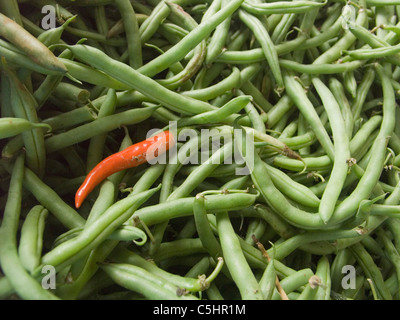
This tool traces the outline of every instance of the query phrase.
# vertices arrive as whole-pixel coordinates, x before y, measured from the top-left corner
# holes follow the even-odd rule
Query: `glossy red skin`
[[[88,195],[93,191],[93,189],[109,176],[119,171],[140,165],[158,156],[158,150],[165,152],[175,143],[172,135],[168,130],[143,141],[135,144],[129,147],[106,158],[95,166],[86,177],[84,182],[77,191],[75,197],[75,204],[76,208],[79,208]],[[154,155],[147,154],[150,149]]]

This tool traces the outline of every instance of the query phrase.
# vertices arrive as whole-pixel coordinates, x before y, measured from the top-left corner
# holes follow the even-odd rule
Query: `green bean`
[[[107,240],[127,241],[131,241],[137,245],[140,246],[144,245],[147,241],[147,237],[146,233],[142,230],[136,227],[122,224],[117,228],[109,235],[108,234]],[[78,228],[72,229],[62,234],[54,240],[53,246],[56,247],[66,242],[79,236],[82,232],[84,228]]]
[[[283,290],[286,294],[288,294],[298,289],[307,284],[309,280],[314,274],[311,269],[307,268],[298,271],[295,273],[288,276],[284,278],[280,281],[280,284]],[[279,290],[275,290],[272,297],[272,300],[276,300],[280,299],[280,297],[278,291]]]
[[[70,74],[75,78],[81,81],[92,84],[115,89],[116,90],[126,90],[130,89],[130,87],[116,80],[105,73],[94,69],[87,66],[81,63],[67,59],[63,58],[58,58],[63,62],[67,69],[69,74]]]
[[[208,20],[201,23],[176,45],[171,48],[162,55],[154,59],[138,69],[139,72],[150,77],[153,76],[167,68],[174,63],[180,60],[205,38],[221,23],[235,11],[242,4],[243,0],[236,0],[231,2],[226,6],[213,15]]]
[[[168,201],[167,202],[145,207],[137,210],[133,216],[133,218],[138,217],[140,221],[142,221],[148,226],[150,226],[166,220],[191,215],[193,214],[193,207],[194,197],[189,197]],[[221,211],[228,210],[233,211],[241,209],[251,205],[255,202],[257,195],[248,193],[229,193],[227,194],[211,195],[207,196],[206,207],[207,211],[214,212],[216,213]]]
[[[72,265],[73,277],[73,282],[68,284],[68,282],[59,284],[56,289],[57,295],[63,299],[69,299],[67,300],[75,299],[79,296],[83,288],[90,280],[95,274],[99,267],[99,263],[103,262],[110,254],[119,242],[115,240],[105,240],[104,242],[90,252],[87,257],[80,258],[83,261],[79,267],[78,271],[76,266]],[[77,264],[82,261],[78,260]]]
[[[260,288],[264,299],[267,300],[271,300],[274,292],[276,281],[277,274],[276,273],[274,259],[271,259],[268,263],[268,264],[259,282]]]
[[[181,276],[168,272],[164,270],[137,254],[132,251],[128,250],[124,247],[118,246],[116,250],[112,253],[112,257],[116,259],[117,262],[126,262],[141,268],[172,283],[181,288],[187,289],[188,291],[193,292],[202,291],[206,289],[209,285],[204,277],[196,278],[189,278]]]
[[[94,11],[94,15],[96,23],[96,27],[97,31],[107,39],[109,39],[113,37],[108,33],[112,31],[111,30],[106,16],[106,11],[104,6],[95,6],[97,7],[93,8]],[[109,55],[115,59],[119,59],[120,57],[119,53],[118,53],[116,48],[109,45],[109,44],[105,43],[104,48],[108,55]],[[115,33],[114,36],[116,36]]]
[[[91,210],[86,221],[85,225],[88,225],[92,223],[101,215],[114,203],[115,199],[114,195],[115,193],[115,188],[114,184],[110,181],[109,180],[105,180],[101,185],[99,192],[99,194],[94,204],[93,205]]]
[[[320,278],[320,284],[318,284],[317,293],[316,291],[315,299],[318,300],[330,300],[331,288],[330,266],[328,258],[326,256],[322,256],[318,261],[315,275]]]
[[[11,83],[11,91],[12,107],[14,115],[20,118],[23,118],[31,122],[35,123],[39,122],[36,110],[36,102],[33,96],[23,84],[19,80],[16,74],[10,70],[6,70]],[[35,128],[21,133],[26,151],[26,161],[28,166],[36,173],[40,176],[44,175],[46,157],[45,156],[45,151],[43,131],[39,128]]]
[[[40,261],[42,253],[43,238],[43,234],[45,226],[45,220],[49,212],[41,205],[37,205],[30,210],[26,217],[21,230],[21,234],[19,243],[18,252],[21,262],[25,269],[31,272],[38,266],[40,265]]]
[[[241,5],[245,10],[253,14],[260,15],[278,14],[283,13],[283,14],[292,13],[304,13],[315,8],[323,7],[327,4],[326,0],[321,3],[310,1],[298,1],[292,2],[282,1],[278,1],[271,3],[257,3],[245,2]]]
[[[362,60],[377,59],[386,57],[400,52],[400,45],[395,45],[397,46],[385,47],[378,48],[372,49],[365,49],[349,50],[343,52],[347,54],[353,58],[358,60]]]
[[[136,209],[153,195],[160,188],[156,188],[151,190],[142,192],[123,199],[117,202],[108,209],[95,221],[84,227],[83,231],[76,237],[59,245],[42,257],[42,264],[50,264],[57,268],[61,268],[67,265],[88,253],[110,235],[131,216]]]
[[[86,168],[88,172],[94,168],[96,164],[100,162],[103,158],[103,148],[108,133],[103,133],[98,135],[91,138],[89,144],[88,151],[87,164]],[[99,118],[105,117],[113,114],[115,110],[116,106],[116,93],[114,89],[109,89],[107,95],[106,99],[99,110],[98,117]]]
[[[335,78],[331,78],[329,81],[329,87],[331,90],[336,99],[336,100],[340,107],[343,118],[345,124],[347,136],[351,138],[353,134],[353,115],[351,111],[351,107],[349,102],[345,94],[343,85],[342,85],[340,81]]]
[[[0,53],[6,60],[10,65],[14,65],[21,66],[30,70],[38,72],[43,74],[54,75],[60,75],[61,72],[50,69],[45,66],[41,66],[33,61],[21,51],[16,47],[12,45],[1,39],[0,40]]]
[[[290,28],[296,19],[298,15],[291,13],[285,13],[271,35],[271,40],[276,44],[281,43],[283,39],[287,36],[287,33]]]
[[[185,91],[180,94],[182,94],[189,97],[205,101],[210,100],[226,92],[237,88],[240,80],[240,72],[238,68],[233,68],[230,75],[220,82],[212,86],[206,88],[194,90]]]
[[[41,109],[45,103],[51,96],[51,95],[57,87],[61,82],[64,76],[60,75],[48,75],[43,81],[40,85],[33,93],[33,95],[37,102],[37,110]],[[66,50],[59,55],[59,59],[63,59],[60,57],[69,57],[73,55],[67,50]]]
[[[212,123],[219,122],[223,122],[230,116],[238,112],[244,108],[250,102],[252,98],[249,96],[240,96],[231,100],[223,106],[215,110],[203,113],[186,118],[179,119],[177,123],[178,127],[202,124]]]
[[[357,243],[349,247],[354,256],[363,269],[367,277],[372,281],[373,285],[377,291],[378,299],[390,300],[393,298],[385,285],[382,274],[379,270],[372,258],[365,248],[359,243]]]
[[[321,54],[318,58],[314,60],[313,64],[317,65],[318,64],[330,63],[330,62],[334,61],[340,57],[343,51],[349,48],[354,42],[357,38],[350,32],[353,29],[350,26],[350,31],[347,31],[330,49]],[[367,14],[364,5],[365,1],[361,1],[360,6],[356,20],[354,24],[357,26],[361,26],[365,23],[367,18]]]
[[[51,126],[45,123],[33,123],[27,120],[28,119],[2,117],[0,120],[0,139],[2,139],[12,137],[21,133],[25,131],[30,130],[34,128],[44,128],[48,130],[52,130]]]
[[[358,119],[362,111],[362,108],[366,99],[368,93],[375,78],[376,73],[374,69],[372,67],[371,69],[367,69],[359,86],[357,90],[357,94],[352,108],[353,116],[354,119]]]
[[[250,102],[244,108],[251,122],[252,126],[255,130],[265,134],[266,132],[266,128],[263,120],[257,110],[251,102]]]
[[[51,153],[71,145],[84,141],[97,135],[103,133],[116,129],[122,125],[134,124],[142,121],[151,116],[156,107],[148,107],[146,108],[134,109],[99,118],[91,122],[72,129],[66,132],[58,134],[46,139],[45,144],[47,153]]]
[[[196,227],[201,242],[205,249],[209,252],[210,256],[214,259],[222,255],[222,250],[220,244],[217,239],[216,239],[207,219],[207,213],[205,204],[206,200],[205,196],[201,194],[197,194],[195,198],[193,205],[193,210]]]
[[[159,249],[153,256],[153,258],[156,262],[161,263],[166,262],[164,261],[175,259],[179,257],[183,257],[191,255],[206,253],[205,249],[202,245],[200,238],[192,238],[190,239],[182,239],[165,242],[161,243]]]
[[[193,300],[198,298],[190,294],[179,295],[178,287],[172,284],[164,279],[149,272],[137,266],[125,264],[117,264],[102,264],[101,269],[105,271],[116,283],[130,290],[141,293],[143,295],[148,299],[161,300],[159,299],[166,300]]]
[[[340,220],[356,210],[356,206],[360,203],[361,199],[365,199],[366,194],[370,193],[378,180],[383,164],[385,154],[384,150],[386,147],[387,142],[386,137],[390,136],[391,132],[393,131],[395,118],[394,101],[394,93],[389,78],[384,73],[380,66],[375,66],[383,86],[384,104],[383,108],[384,114],[381,126],[379,133],[374,142],[373,146],[371,147],[374,151],[364,174],[357,185],[355,189],[343,202],[339,204],[334,213]]]
[[[48,48],[35,38],[19,25],[14,21],[0,13],[1,35],[9,41],[16,45],[28,55],[34,62],[43,67],[57,72],[64,73],[66,72],[66,68],[53,54]]]
[[[343,273],[342,271],[344,266],[353,264],[351,251],[346,248],[345,249],[339,250],[333,260],[331,264],[331,271],[330,275],[331,279],[331,287],[332,291],[337,292],[341,289],[342,289],[341,286],[343,277]]]
[[[354,71],[355,70],[350,70],[345,72],[344,71],[343,78],[344,86],[346,89],[351,95],[354,99],[356,97],[357,89],[357,82],[355,78]]]
[[[298,72],[309,74],[333,74],[345,72],[349,72],[355,70],[359,68],[363,65],[363,61],[357,61],[346,62],[334,64],[311,64],[309,65],[301,64],[291,60],[279,59],[279,64],[284,68]]]
[[[385,252],[385,256],[387,256],[391,263],[394,267],[397,275],[398,283],[400,278],[399,276],[400,274],[399,263],[399,253],[396,248],[387,234],[382,228],[378,228],[376,232],[379,238],[383,244]]]
[[[181,95],[165,88],[153,80],[141,74],[134,69],[124,64],[110,58],[102,52],[94,48],[82,45],[67,46],[78,58],[88,63],[101,71],[105,72],[114,78],[148,96],[153,98],[154,100],[175,111],[181,112],[184,114],[195,114],[211,110],[214,108],[207,103],[187,97]]]
[[[68,19],[60,26],[55,28],[51,28],[43,32],[39,35],[37,37],[38,40],[42,42],[45,46],[49,47],[53,44],[57,43],[62,42],[61,38],[63,33],[65,30],[70,24],[72,22],[77,18],[77,16],[73,16]],[[25,23],[27,19],[23,19],[24,23]]]
[[[264,111],[267,112],[273,108],[272,104],[268,101],[260,91],[254,86],[250,80],[244,82],[243,83],[240,88],[246,95],[251,95],[253,98],[254,103]]]
[[[232,142],[229,142],[220,148],[214,153],[204,162],[190,174],[184,182],[176,189],[171,193],[167,200],[169,201],[188,196],[197,186],[201,182],[226,159],[232,154]]]
[[[332,129],[335,151],[334,149],[335,158],[333,162],[333,166],[329,180],[323,193],[319,207],[319,213],[326,224],[329,221],[333,213],[347,175],[348,170],[348,166],[347,162],[350,157],[349,139],[346,133],[346,130],[343,118],[341,114],[339,105],[337,104],[334,96],[321,80],[317,78],[313,78],[312,81],[322,101],[329,118],[330,125]]]
[[[3,219],[0,230],[1,245],[0,246],[0,258],[2,269],[8,280],[14,288],[20,297],[27,300],[32,299],[49,300],[58,299],[50,292],[45,289],[33,278],[29,274],[24,268],[18,256],[17,241],[17,235],[19,218],[21,210],[22,193],[22,189],[24,173],[24,156],[20,155],[17,159],[12,170],[12,173],[6,206]]]
[[[261,21],[257,18],[246,12],[242,10],[239,10],[239,16],[243,23],[245,23],[252,31],[257,40],[260,44],[264,53],[265,57],[268,62],[270,68],[276,82],[277,86],[276,90],[280,92],[284,89],[284,85],[281,72],[279,65],[278,59],[278,55],[270,37],[267,31]]]
[[[116,0],[115,3],[121,15],[123,22],[127,40],[129,55],[129,64],[132,68],[136,69],[142,66],[142,50],[138,22],[137,23],[135,12],[129,0]]]
[[[377,7],[391,5],[400,5],[400,2],[397,0],[384,0],[380,1],[374,0],[366,0],[366,4],[369,6],[373,6]]]
[[[83,104],[87,102],[90,96],[90,92],[86,89],[80,88],[72,84],[65,82],[60,82],[54,90],[52,94],[58,98],[64,100],[69,100],[75,102],[79,104]]]
[[[295,39],[291,40],[278,44],[275,46],[278,56],[280,56],[289,53],[300,46],[305,49],[313,48],[322,44],[336,36],[338,32],[341,27],[342,22],[340,16],[333,26],[329,29],[319,35],[312,38],[306,39],[306,37],[301,35]],[[265,59],[263,51],[261,48],[252,49],[243,51],[226,51],[221,54],[216,60],[216,62],[219,62],[239,64],[253,63],[262,61]]]
[[[192,56],[183,69],[175,75],[167,79],[159,80],[158,82],[169,89],[173,89],[178,87],[187,82],[200,68],[205,58],[206,52],[206,41],[203,39],[194,49],[192,52]],[[189,15],[184,12],[181,7],[173,3],[167,3],[170,8],[172,15],[176,15],[176,20],[183,23],[184,27],[191,31],[198,26],[198,22]],[[211,6],[203,16],[203,20],[207,15],[208,11],[213,11]]]
[[[267,226],[267,224],[264,220],[256,218],[253,218],[249,221],[246,232],[245,241],[251,244],[255,244],[255,239],[257,239],[261,238],[264,234],[266,230]]]
[[[255,278],[253,273],[246,260],[232,226],[227,212],[222,212],[217,215],[217,225],[218,233],[224,258],[225,261],[231,275],[240,292],[242,299],[249,299],[253,300],[262,299],[262,296],[259,285]]]
[[[210,65],[224,50],[224,48],[228,35],[231,21],[231,17],[227,17],[221,24],[216,27],[212,35],[208,44],[206,57],[205,60],[206,65]],[[228,2],[224,0],[225,1],[221,1],[221,6],[225,6]]]
[[[41,204],[51,213],[56,216],[59,221],[65,226],[69,229],[82,226],[86,221],[72,208],[61,199],[53,189],[48,186],[36,175],[29,169],[25,167],[24,170],[24,177],[23,179],[24,187],[32,193],[32,194],[38,201]],[[11,172],[11,165],[3,162],[3,165],[8,172]]]
[[[153,11],[148,17],[141,25],[139,29],[142,44],[146,42],[155,34],[165,18],[167,18],[170,12],[169,8],[165,3],[161,2],[153,9]]]
[[[20,10],[19,11],[18,3],[16,0],[12,0],[12,1],[5,3],[0,4],[0,12],[1,12],[5,15],[11,19],[15,21],[20,25],[22,25]]]
[[[320,205],[320,201],[310,190],[299,183],[294,181],[288,176],[283,172],[271,166],[264,162],[264,164],[271,179],[275,186],[284,194],[291,199],[305,206],[310,207],[317,207]]]
[[[284,77],[285,85],[287,93],[299,109],[302,114],[309,124],[330,159],[334,160],[334,148],[332,143],[322,123],[311,102],[308,98],[300,84],[293,75],[285,72]]]
[[[368,49],[368,45],[373,48],[379,48],[390,47],[390,44],[384,39],[379,38],[361,26],[356,25],[351,28],[350,27],[350,31],[359,39],[363,41],[367,44],[364,48],[364,49]],[[393,64],[398,65],[400,64],[400,57],[398,54],[394,54],[386,58],[386,60]],[[347,57],[351,60],[353,58]]]

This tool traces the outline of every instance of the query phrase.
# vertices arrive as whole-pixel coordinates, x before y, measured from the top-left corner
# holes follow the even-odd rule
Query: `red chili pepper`
[[[109,176],[119,171],[129,168],[135,167],[155,158],[160,154],[167,151],[175,142],[172,135],[169,131],[165,131],[141,142],[135,144],[106,158],[95,166],[90,172],[83,183],[77,191],[75,197],[75,204],[76,208],[79,208],[85,199],[96,186]]]

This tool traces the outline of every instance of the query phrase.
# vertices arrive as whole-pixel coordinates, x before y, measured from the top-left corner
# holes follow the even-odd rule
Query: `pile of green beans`
[[[257,300],[400,300],[400,108],[400,0],[383,1],[361,0],[288,0],[263,2],[259,0],[90,0],[8,0],[0,3],[0,191],[0,299],[40,299]],[[114,173],[97,186],[78,210],[74,208],[74,195],[88,173],[103,159],[149,137],[149,133],[167,129],[174,133],[177,144],[158,161]],[[56,9],[46,16],[41,10],[46,5]],[[54,28],[45,29],[45,21],[54,21]]]

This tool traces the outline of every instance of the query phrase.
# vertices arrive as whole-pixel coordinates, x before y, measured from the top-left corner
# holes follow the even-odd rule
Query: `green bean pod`
[[[232,115],[237,113],[244,108],[251,101],[252,97],[250,96],[239,96],[231,100],[221,107],[217,109],[212,111],[206,112],[186,118],[182,118],[178,120],[177,125],[179,127],[185,126],[198,125],[216,122],[223,122]]]
[[[169,272],[159,267],[153,263],[140,256],[140,255],[121,246],[118,246],[114,252],[112,253],[112,257],[118,262],[124,262],[142,268],[150,273],[160,277],[181,288],[186,289],[191,292],[196,292],[205,290],[210,285],[205,277],[192,278],[187,276],[183,276]]]
[[[119,113],[96,119],[96,120],[72,129],[66,132],[55,135],[46,139],[45,144],[47,153],[51,153],[64,148],[91,138],[99,134],[111,131],[118,128],[122,125],[126,125],[138,123],[150,117],[157,107],[151,107],[128,110]]]
[[[21,298],[25,299],[50,300],[59,299],[51,292],[43,288],[41,284],[27,272],[21,263],[18,255],[17,240],[17,235],[19,219],[21,211],[22,191],[24,176],[24,155],[20,155],[15,162],[11,175],[10,187],[4,212],[2,223],[0,229],[0,258],[2,269],[7,278],[6,278]]]
[[[222,212],[217,215],[217,228],[224,259],[231,275],[240,292],[242,299],[260,300],[263,299],[259,284],[255,278],[254,275],[245,258],[239,242],[232,226],[227,212]]]
[[[42,264],[51,264],[56,268],[60,268],[67,265],[88,253],[97,246],[110,235],[120,226],[129,219],[136,209],[151,197],[154,193],[158,191],[160,187],[158,187],[123,199],[117,202],[108,209],[95,221],[89,225],[84,227],[83,231],[76,237],[59,245],[42,257]]]
[[[206,200],[205,196],[201,194],[197,194],[195,198],[193,205],[193,210],[196,227],[199,237],[204,247],[214,259],[222,255],[222,250],[220,244],[214,235],[207,218],[207,213],[205,204]]]
[[[110,58],[104,53],[97,49],[84,45],[74,45],[68,47],[76,57],[91,65],[97,69],[106,73],[114,78],[160,103],[167,107],[184,114],[196,114],[214,109],[210,104],[181,95],[165,88],[154,80],[148,77],[143,75],[129,66],[125,64]]]
[[[322,123],[320,118],[316,112],[314,107],[312,103],[307,96],[302,87],[300,83],[291,75],[285,72],[284,75],[285,84],[287,93],[294,102],[316,135],[324,150],[330,159],[334,160],[334,148],[332,143]]]
[[[44,128],[48,130],[48,131],[52,129],[51,125],[44,123],[32,123],[26,119],[20,118],[10,118],[4,117],[0,119],[0,139],[3,139],[15,136],[25,131],[30,130],[34,128]]]
[[[123,224],[114,230],[107,238],[107,240],[127,241],[131,241],[135,243],[135,244],[139,246],[144,245],[147,241],[147,237],[146,233],[142,230],[136,227],[128,225]],[[83,232],[84,226],[79,228],[75,228],[68,231],[64,233],[59,236],[54,240],[53,247],[56,247],[66,242],[79,236]]]
[[[348,170],[348,166],[347,162],[350,157],[350,152],[349,139],[347,135],[344,121],[339,106],[336,102],[336,100],[331,92],[319,78],[313,78],[312,81],[317,91],[321,98],[328,116],[333,135],[334,143],[334,151],[335,157],[331,174],[319,206],[319,213],[326,224],[329,221],[333,213],[347,175]]]
[[[254,3],[246,1],[240,6],[250,13],[257,15],[284,14],[291,13],[304,13],[309,11],[313,9],[322,7],[326,5],[328,1],[324,0],[323,2],[319,2],[309,1],[303,0],[305,1],[296,1],[292,2],[288,1],[276,1],[272,3]]]
[[[221,23],[234,12],[236,11],[243,2],[243,0],[235,0],[229,2],[227,6],[224,7],[205,21],[202,22],[177,44],[171,48],[165,53],[149,62],[142,67],[138,69],[139,72],[150,77],[155,75],[167,68],[174,63],[179,61],[183,58],[197,45],[204,39]]]
[[[357,69],[361,67],[365,62],[357,60],[355,61],[347,62],[332,64],[311,64],[307,65],[296,62],[292,60],[283,59],[279,59],[279,64],[284,68],[290,70],[307,74],[335,74],[339,73],[352,71]]]
[[[280,280],[280,284],[285,294],[289,294],[294,291],[299,289],[308,283],[309,280],[314,274],[312,270],[308,268],[307,268],[300,270]],[[274,294],[273,292],[272,300],[279,300],[280,298],[278,291],[275,289]]]
[[[138,69],[142,64],[142,49],[139,31],[139,28],[134,9],[129,0],[116,0],[115,3],[121,15],[123,22],[127,40],[129,56],[129,65],[133,68]]]
[[[136,211],[132,218],[137,217],[147,225],[150,226],[166,220],[181,217],[193,215],[193,209],[194,197],[187,197],[166,202],[142,208]],[[226,210],[233,211],[242,209],[247,207],[253,205],[257,197],[257,194],[243,193],[227,193],[229,194],[209,195],[207,197],[207,201],[205,202],[207,211],[212,212],[220,212]]]
[[[232,155],[232,142],[228,142],[211,155],[207,160],[199,165],[185,180],[182,184],[171,193],[167,200],[169,201],[188,196],[209,174],[213,171],[226,159]]]
[[[259,282],[260,288],[264,299],[267,300],[271,300],[276,286],[276,279],[277,275],[275,267],[274,259],[271,259],[268,263]]]
[[[130,87],[116,80],[105,73],[89,67],[86,65],[78,62],[63,58],[58,58],[63,62],[67,69],[69,74],[71,74],[74,78],[87,83],[104,87],[112,88],[116,90],[129,90]]]
[[[210,65],[224,50],[224,47],[227,39],[231,21],[231,17],[228,17],[219,25],[215,28],[215,30],[210,38],[207,49],[207,52],[205,60],[206,65]],[[220,2],[222,6],[226,5],[228,2],[224,0]]]
[[[330,262],[326,256],[322,256],[318,261],[315,275],[318,276],[321,282],[318,286],[317,291],[315,297],[316,300],[330,300],[331,288],[330,266]]]
[[[394,95],[393,88],[388,77],[385,74],[381,66],[377,65],[376,69],[382,83],[382,87],[384,98],[383,117],[379,133],[374,142],[372,147],[373,153],[364,174],[354,190],[347,198],[336,207],[334,214],[339,220],[344,219],[350,215],[355,213],[362,199],[366,199],[372,190],[378,180],[382,170],[387,142],[387,138],[392,132],[395,125],[395,120]],[[369,183],[364,183],[365,181],[369,181]]]
[[[99,267],[104,271],[118,284],[130,290],[141,293],[143,295],[148,299],[161,300],[198,300],[195,296],[188,294],[179,295],[179,288],[166,280],[147,271],[139,267],[128,264],[118,264],[115,263],[111,264],[103,264]]]
[[[27,215],[22,226],[20,239],[19,242],[18,252],[21,262],[25,269],[31,272],[38,266],[39,266],[42,254],[43,238],[43,234],[45,226],[45,221],[49,211],[40,205],[37,205],[32,208]]]
[[[382,274],[373,260],[371,256],[361,243],[356,243],[349,248],[355,257],[357,261],[363,269],[367,277],[371,280],[379,299],[388,300],[392,300],[392,297],[384,282]]]
[[[89,173],[103,158],[103,151],[107,135],[107,133],[103,133],[96,136],[92,137],[89,143],[88,151],[87,164],[86,169]],[[114,89],[108,89],[107,96],[98,113],[98,118],[100,118],[111,115],[115,112],[116,104],[116,93]]]
[[[44,68],[53,70],[57,72],[64,73],[67,71],[64,65],[54,55],[47,47],[29,33],[22,27],[12,20],[0,13],[0,24],[2,27],[0,33],[2,36],[17,46],[22,50],[36,63]]]
[[[14,115],[20,118],[23,118],[33,123],[37,123],[39,122],[36,110],[37,102],[27,88],[19,80],[16,74],[10,70],[7,71],[11,86],[11,92],[12,106]],[[45,171],[45,164],[46,160],[43,130],[35,128],[28,131],[25,131],[21,133],[25,148],[26,148],[26,161],[28,166],[37,174],[42,177]]]
[[[298,203],[311,208],[316,208],[320,206],[320,199],[306,187],[290,178],[290,177],[280,170],[263,162],[270,176],[272,181],[277,188],[284,194],[289,198]]]
[[[207,87],[207,88],[191,90],[182,92],[183,95],[197,99],[205,101],[210,100],[219,96],[223,94],[228,91],[232,90],[235,88],[237,88],[240,82],[240,70],[234,67],[230,75],[220,82],[214,85]]]
[[[278,55],[274,45],[267,31],[261,21],[256,17],[248,13],[243,10],[239,10],[239,16],[241,19],[252,31],[257,40],[260,44],[264,53],[265,57],[268,62],[270,68],[276,82],[277,86],[276,90],[281,93],[285,86],[283,81],[282,74],[280,68],[278,59]]]

